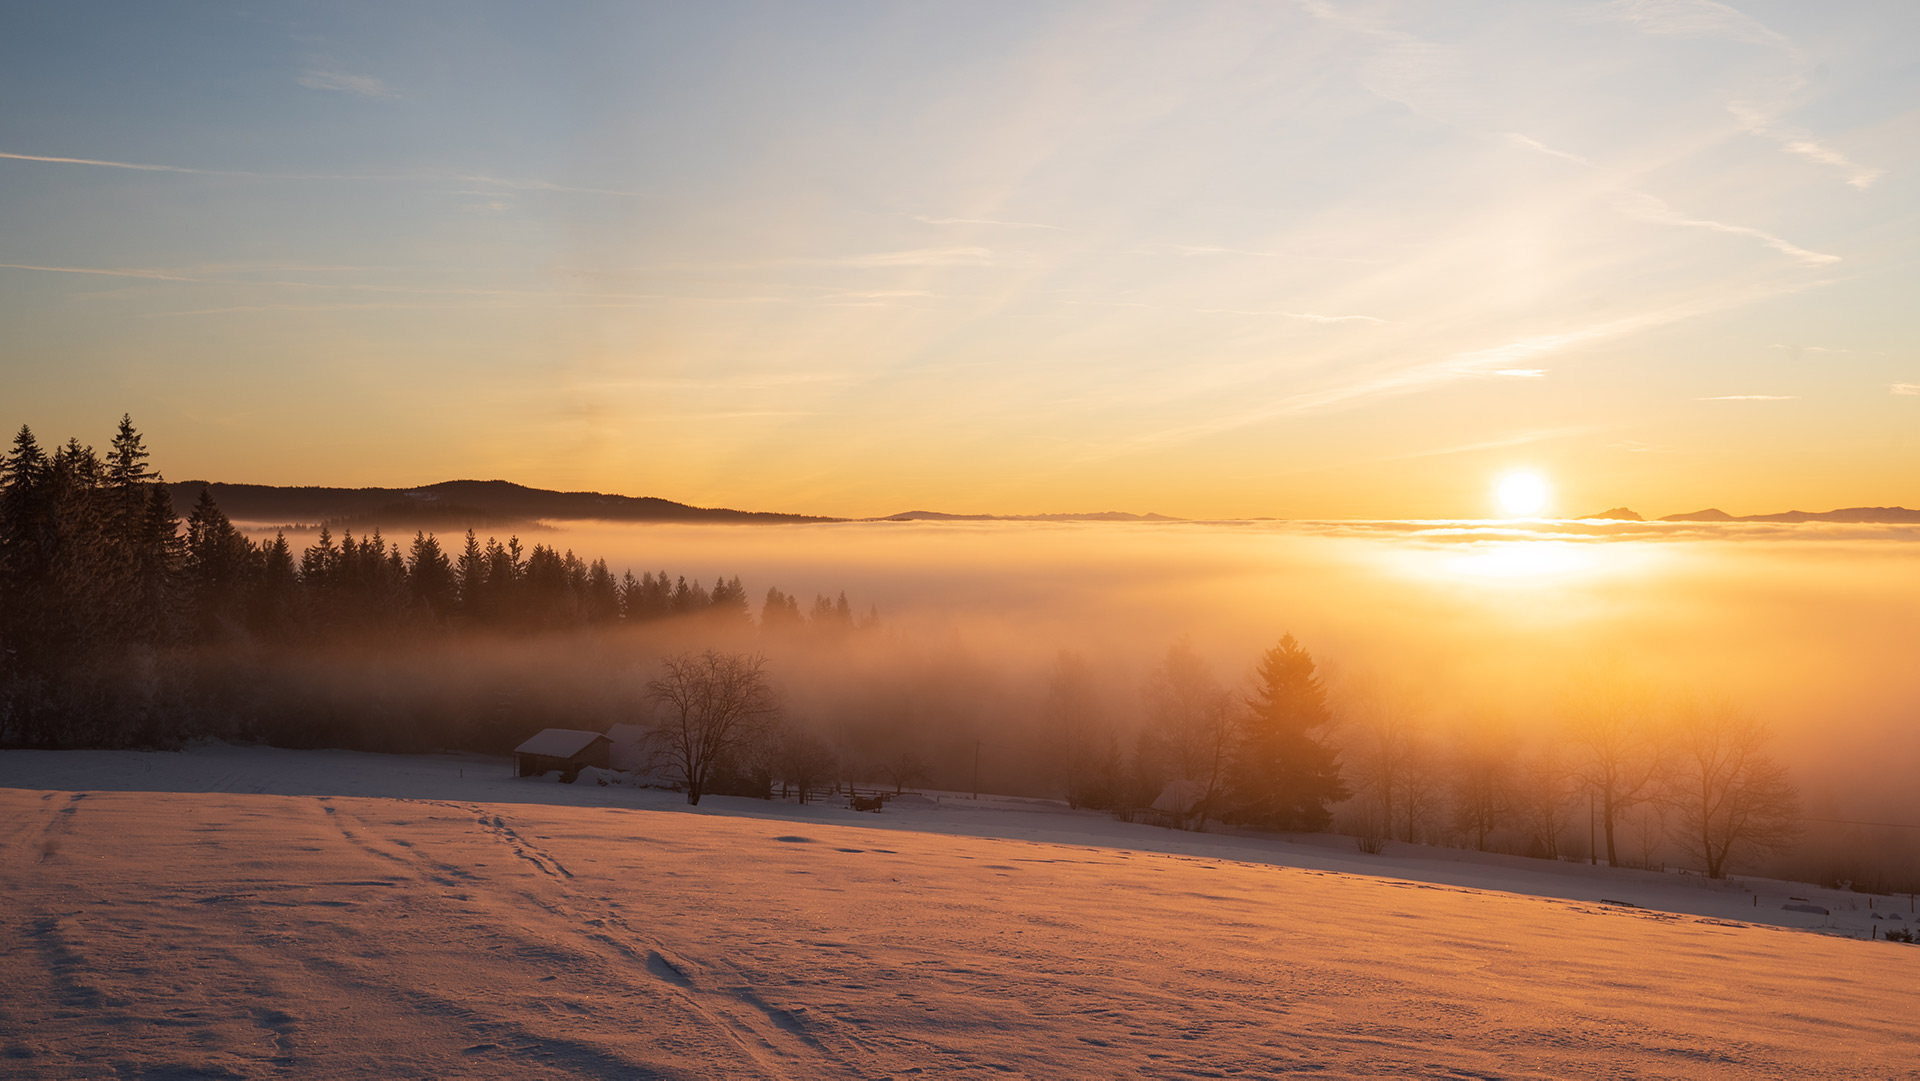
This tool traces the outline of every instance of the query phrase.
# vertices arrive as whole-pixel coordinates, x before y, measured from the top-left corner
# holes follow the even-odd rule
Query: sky
[[[128,411],[170,479],[404,487],[466,477],[806,513],[1149,511],[1191,517],[1446,517],[1486,515],[1497,478],[1523,468],[1549,479],[1556,514],[1920,505],[1920,201],[1920,4],[1658,1],[1273,3],[131,4],[9,5],[0,28],[0,422],[101,444]]]

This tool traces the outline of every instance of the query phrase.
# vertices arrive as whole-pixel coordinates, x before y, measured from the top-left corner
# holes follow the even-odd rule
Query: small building
[[[581,769],[588,766],[610,768],[610,753],[612,742],[606,735],[597,732],[550,728],[542,731],[516,748],[517,777],[540,776],[551,770],[561,770],[563,780],[571,782]]]

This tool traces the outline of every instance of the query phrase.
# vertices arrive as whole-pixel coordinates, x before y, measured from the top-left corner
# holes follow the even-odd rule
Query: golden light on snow
[[[1499,507],[1504,514],[1511,517],[1536,517],[1547,507],[1551,492],[1547,481],[1535,472],[1520,471],[1504,475],[1498,482],[1496,495]]]

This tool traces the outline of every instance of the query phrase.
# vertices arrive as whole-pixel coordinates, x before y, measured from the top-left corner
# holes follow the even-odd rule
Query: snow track
[[[1176,854],[806,823],[628,809],[383,798],[0,790],[0,1076],[996,1077],[1239,1076],[1310,1071],[1323,1076],[1915,1077],[1918,948],[1823,937],[1671,913]]]

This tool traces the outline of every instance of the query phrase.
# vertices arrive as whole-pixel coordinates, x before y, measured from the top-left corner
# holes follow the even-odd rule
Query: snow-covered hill
[[[1780,910],[1774,884],[1711,890],[1675,877],[1407,851],[1372,858],[1331,843],[1174,833],[1025,801],[955,800],[877,815],[712,798],[691,812],[667,793],[513,779],[501,760],[204,747],[179,755],[88,752],[0,753],[0,1074],[232,1076],[1215,1076],[1311,1069],[1327,1075],[1680,1076],[1730,1072],[1794,1076],[1903,1076],[1916,1060],[1916,948],[1759,926],[1732,917],[1846,925],[1863,907],[1826,917]]]

